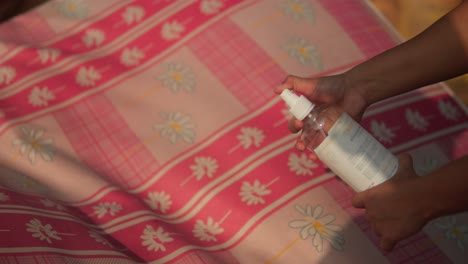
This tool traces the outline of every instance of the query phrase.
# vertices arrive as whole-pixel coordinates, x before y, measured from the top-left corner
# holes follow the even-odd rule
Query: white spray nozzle
[[[311,112],[315,105],[308,100],[308,99],[303,96],[299,96],[294,93],[290,90],[289,89],[285,89],[280,95],[281,99],[282,98],[289,108],[290,113],[297,119],[302,120]]]

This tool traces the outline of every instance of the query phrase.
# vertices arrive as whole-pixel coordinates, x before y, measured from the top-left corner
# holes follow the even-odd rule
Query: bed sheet
[[[0,263],[249,263],[467,263],[468,217],[466,213],[445,217],[429,223],[422,232],[401,242],[391,253],[383,254],[376,245],[377,241],[361,211],[353,208],[349,202],[354,192],[319,163],[292,148],[296,137],[287,130],[288,111],[272,90],[288,75],[315,76],[339,73],[399,43],[400,39],[382,18],[364,1],[340,0],[200,0],[105,0],[56,0],[39,7],[0,26],[0,185]],[[467,112],[444,84],[436,84],[372,105],[365,114],[361,124],[394,153],[410,152],[414,157],[416,170],[423,175],[468,152]]]

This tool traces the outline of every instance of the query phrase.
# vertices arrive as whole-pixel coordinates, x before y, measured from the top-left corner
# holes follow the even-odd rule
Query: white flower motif
[[[55,49],[51,48],[43,48],[45,49],[41,49],[37,50],[38,56],[41,63],[44,64],[50,61],[51,62],[55,62],[57,59],[61,54],[60,50]]]
[[[134,23],[140,22],[143,18],[145,14],[145,10],[142,7],[138,6],[128,6],[122,15],[123,18],[125,22],[129,25],[133,24]]]
[[[148,251],[152,251],[156,252],[161,251],[166,251],[166,248],[164,244],[170,242],[174,241],[174,240],[170,235],[168,232],[164,232],[164,228],[160,227],[156,230],[151,226],[147,225],[143,232],[143,234],[139,237],[143,240],[142,245],[146,247]]]
[[[34,87],[30,94],[28,99],[30,104],[35,107],[46,106],[48,106],[48,102],[55,99],[56,98],[54,94],[48,89],[49,88],[45,86],[41,88],[39,87]]]
[[[113,247],[110,242],[105,239],[105,238],[96,232],[91,230],[89,230],[88,233],[90,236],[91,237],[95,239],[95,241],[109,247],[113,248]]]
[[[296,153],[292,153],[289,155],[288,164],[289,170],[297,175],[313,175],[312,169],[317,168],[318,166],[314,161],[309,158],[306,154],[302,153],[300,156],[295,154]]]
[[[152,192],[148,194],[148,199],[143,200],[154,210],[160,209],[158,210],[165,214],[170,207],[172,205],[171,196],[163,191],[161,192]]]
[[[201,180],[205,175],[209,178],[212,178],[219,166],[217,163],[217,160],[210,157],[197,157],[194,159],[195,163],[195,164],[190,166],[190,168],[197,179],[197,180]]]
[[[86,17],[88,13],[88,9],[85,3],[83,3],[83,0],[59,0],[58,2],[57,0],[58,7],[61,13],[65,16],[69,18],[76,19],[82,19]]]
[[[32,236],[33,237],[39,238],[41,241],[44,240],[51,244],[53,239],[57,240],[61,240],[61,237],[58,236],[58,232],[53,230],[51,225],[49,224],[43,225],[40,220],[39,220],[35,218],[30,221],[30,222],[26,224],[27,228],[26,231],[33,233]]]
[[[311,8],[309,3],[302,0],[291,0],[280,3],[280,8],[282,8],[286,15],[291,17],[292,18],[297,21],[304,20],[311,24],[315,23],[315,17],[314,13]]]
[[[378,121],[372,120],[371,123],[371,128],[370,128],[375,137],[382,142],[391,143],[395,135],[391,129],[387,127],[385,123],[383,122],[379,123]]]
[[[2,192],[0,192],[0,202],[4,202],[9,200],[10,199],[8,195]]]
[[[248,206],[252,205],[263,204],[265,203],[264,196],[271,194],[271,190],[267,189],[270,185],[277,181],[279,178],[274,179],[274,180],[267,184],[261,184],[259,180],[255,180],[253,184],[244,181],[241,187],[241,191],[239,193],[242,202],[246,202]]]
[[[39,201],[45,206],[48,207],[54,207],[58,209],[59,210],[66,210],[66,208],[62,205],[56,202],[49,199],[43,199]]]
[[[228,153],[231,153],[241,146],[244,148],[242,149],[247,149],[251,147],[252,145],[256,147],[259,147],[265,138],[263,131],[257,128],[253,127],[243,127],[241,128],[241,132],[238,136],[237,134],[237,139],[239,140],[239,144],[232,148]]]
[[[257,128],[243,127],[242,129],[241,127],[241,132],[242,133],[237,136],[238,139],[241,143],[244,149],[248,149],[249,148],[253,145],[257,147],[261,146],[260,145],[263,141],[265,137],[263,131]]]
[[[110,203],[108,202],[103,202],[105,203],[100,203],[97,205],[93,207],[93,208],[95,212],[93,213],[97,214],[97,217],[100,218],[104,217],[108,212],[110,214],[108,215],[114,216],[123,209],[121,205],[115,202]]]
[[[429,124],[426,119],[426,118],[421,115],[420,112],[411,110],[412,109],[407,109],[405,112],[405,114],[408,124],[412,127],[417,130],[423,131],[427,130],[427,127]]]
[[[339,232],[343,230],[341,226],[333,224],[336,218],[333,215],[329,214],[322,216],[323,209],[320,205],[314,208],[308,204],[305,208],[297,205],[295,209],[305,217],[303,219],[293,220],[289,222],[289,228],[300,229],[299,235],[303,241],[311,237],[312,243],[319,253],[323,251],[323,240],[327,240],[335,250],[342,251],[345,241],[343,237]]]
[[[93,67],[91,66],[87,68],[85,67],[81,67],[78,72],[76,77],[76,81],[79,85],[83,87],[96,85],[96,81],[100,80],[102,78],[101,74]]]
[[[128,67],[133,66],[140,64],[140,60],[144,58],[145,58],[145,54],[139,49],[135,47],[131,48],[126,48],[122,53],[120,57],[120,60],[123,65]]]
[[[85,33],[82,39],[83,42],[85,46],[89,48],[95,46],[93,47],[97,47],[99,46],[105,41],[106,37],[104,32],[100,30],[94,29],[88,29]]]
[[[162,85],[170,89],[174,92],[178,92],[180,88],[188,92],[192,92],[196,85],[196,79],[191,67],[186,66],[181,63],[169,63],[167,64],[163,64],[164,72],[157,76],[157,79],[161,81]]]
[[[10,66],[3,66],[1,67],[0,68],[0,85],[3,84],[10,84],[15,77],[16,75],[16,69]]]
[[[197,220],[193,230],[194,236],[202,241],[217,241],[217,239],[215,236],[223,233],[224,229],[220,227],[220,223],[213,220],[213,218],[209,217],[208,217],[206,225],[202,220]]]
[[[320,56],[318,51],[315,45],[309,44],[307,40],[303,38],[296,37],[292,37],[286,44],[281,47],[287,52],[290,57],[295,58],[302,64],[310,64],[319,69],[323,68]]]
[[[460,250],[464,251],[466,246],[468,246],[468,225],[462,224],[457,224],[456,216],[451,216],[445,217],[436,222],[435,221],[435,226],[439,228],[445,232],[445,237],[450,240],[454,240],[457,244],[457,246]]]
[[[195,164],[191,165],[190,168],[192,170],[192,174],[179,185],[183,186],[188,182],[194,177],[196,177],[197,181],[200,181],[205,175],[209,178],[212,178],[214,175],[219,166],[217,163],[217,160],[210,157],[195,157],[194,162],[195,160]]]
[[[13,145],[20,146],[20,151],[21,155],[27,155],[30,162],[33,164],[36,162],[36,156],[39,154],[44,161],[52,161],[55,154],[55,151],[53,145],[54,141],[53,138],[42,139],[43,135],[45,134],[45,130],[41,129],[38,130],[30,129],[23,127],[21,130],[24,136],[13,140]]]
[[[222,0],[202,0],[200,4],[200,12],[206,15],[211,15],[219,12],[222,7],[224,6],[224,4]]]
[[[175,144],[179,138],[188,143],[193,143],[195,136],[195,126],[192,121],[190,116],[179,112],[175,112],[167,113],[161,112],[160,115],[164,120],[163,122],[154,125],[153,128],[159,130],[161,137],[167,137],[171,143]]]
[[[459,111],[457,109],[453,104],[452,102],[448,101],[441,100],[439,101],[438,102],[438,108],[440,112],[446,119],[454,121],[458,120],[461,115]]]
[[[181,37],[181,33],[185,31],[185,27],[183,25],[176,21],[171,21],[173,22],[166,22],[162,27],[161,33],[161,37],[165,40],[169,41],[174,40]]]

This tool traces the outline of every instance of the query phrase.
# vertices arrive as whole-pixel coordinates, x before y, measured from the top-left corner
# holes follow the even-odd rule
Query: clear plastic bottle
[[[338,107],[333,105],[315,105],[303,96],[299,96],[287,89],[282,92],[281,97],[287,104],[291,113],[295,118],[303,121],[304,125],[301,136],[307,149],[314,152],[319,159],[323,162],[338,176],[349,185],[357,192],[363,191],[384,182],[393,176],[396,172],[398,168],[398,159],[344,111]]]

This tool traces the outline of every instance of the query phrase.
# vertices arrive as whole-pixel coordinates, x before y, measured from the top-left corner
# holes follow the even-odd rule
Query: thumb
[[[382,238],[384,239],[381,239],[379,247],[384,251],[386,252],[390,252],[393,248],[397,242],[398,241],[396,241],[392,239],[388,239]]]
[[[398,162],[398,169],[396,173],[394,178],[395,180],[400,179],[408,179],[413,177],[417,175],[410,173],[414,171],[413,164],[413,160],[410,154],[406,153],[405,153],[398,156],[399,161]]]
[[[275,93],[280,94],[283,90],[288,89],[292,90],[301,94],[302,94],[307,97],[313,94],[314,91],[316,86],[317,80],[315,79],[306,78],[302,78],[297,76],[289,75],[283,82],[282,84],[275,89]]]
[[[365,196],[366,192],[359,192],[361,193],[357,193],[352,199],[352,205],[356,208],[365,208]]]

